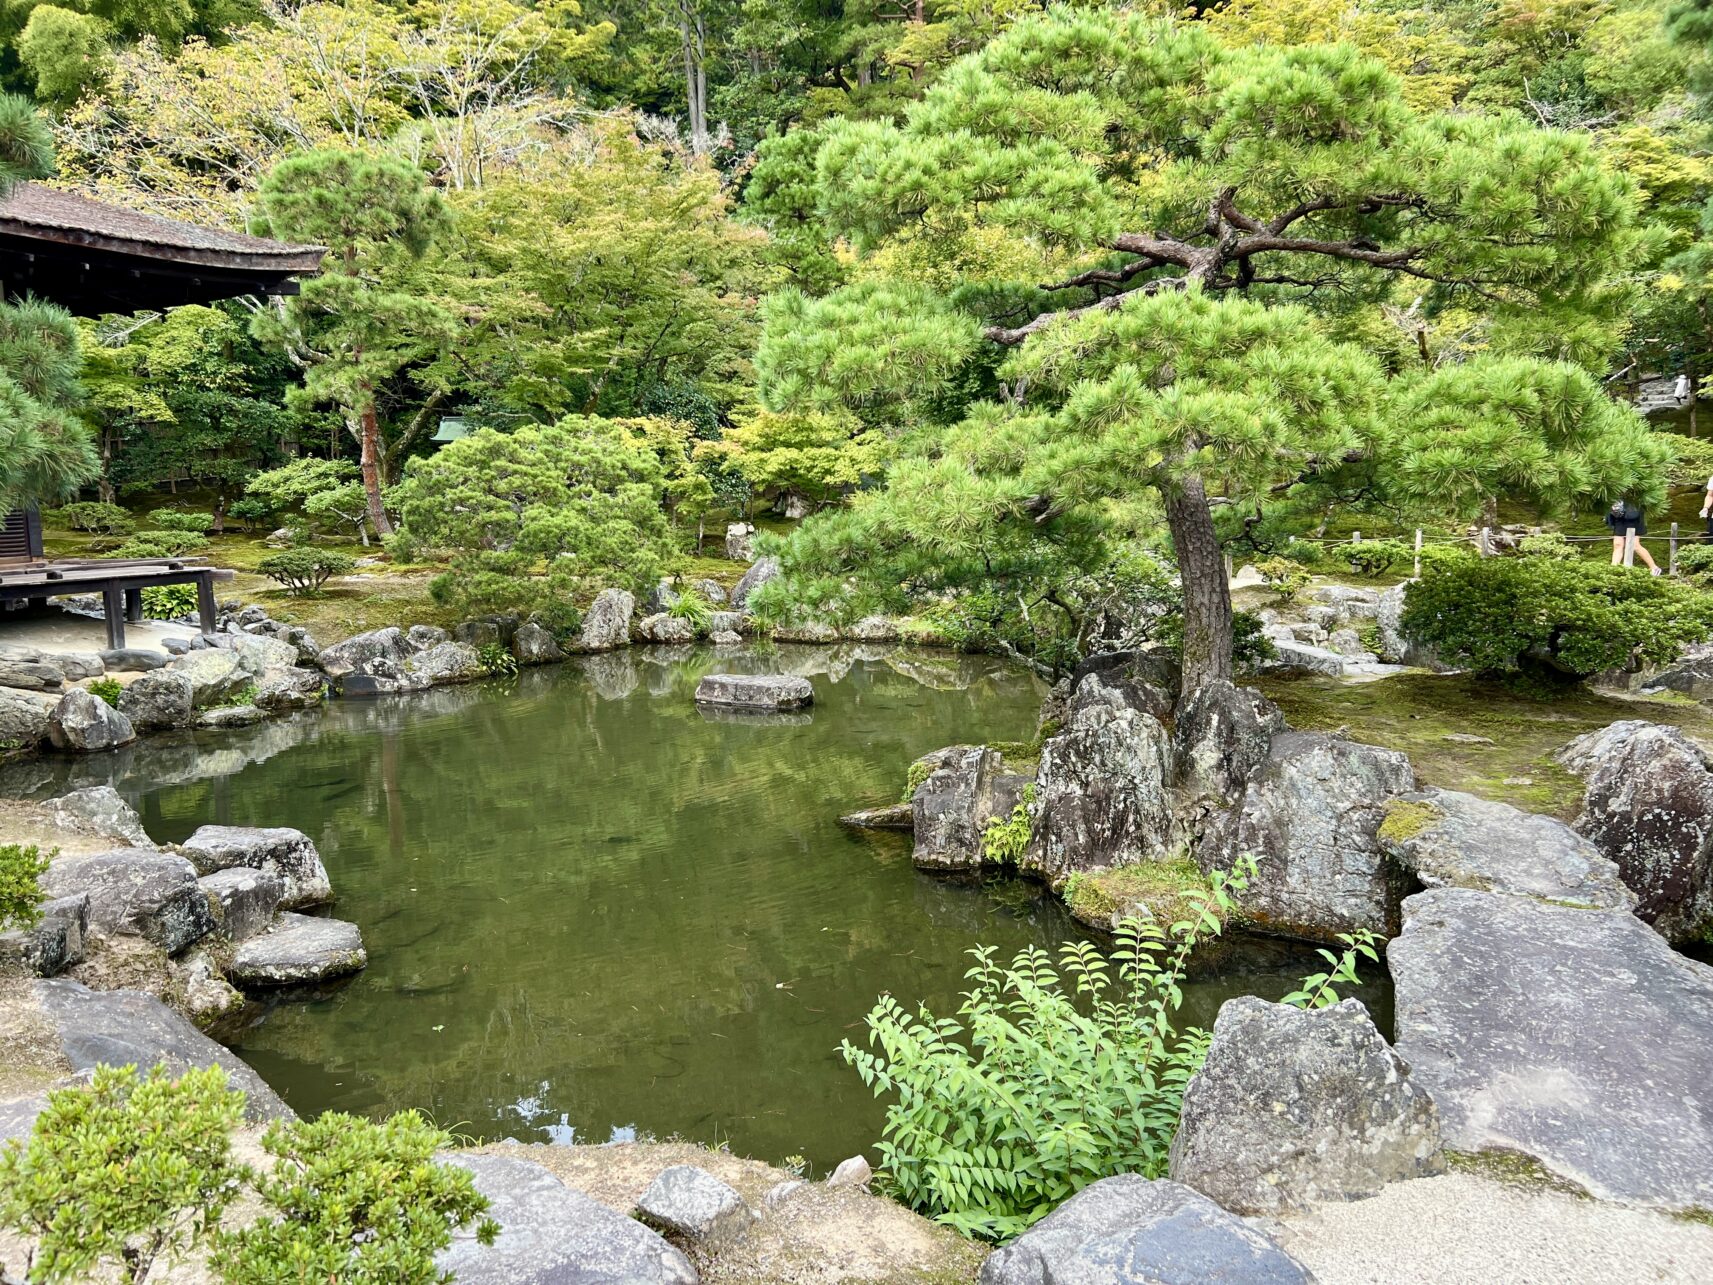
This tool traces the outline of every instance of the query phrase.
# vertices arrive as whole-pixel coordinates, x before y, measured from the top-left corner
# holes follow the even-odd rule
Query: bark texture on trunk
[[[1165,511],[1182,581],[1184,604],[1184,634],[1181,694],[1186,697],[1210,680],[1232,678],[1233,623],[1230,593],[1223,557],[1202,480],[1192,473],[1164,491]]]
[[[391,535],[392,529],[382,501],[380,467],[381,450],[378,420],[373,402],[366,402],[360,411],[361,477],[367,500],[367,510],[370,522],[378,536]]]

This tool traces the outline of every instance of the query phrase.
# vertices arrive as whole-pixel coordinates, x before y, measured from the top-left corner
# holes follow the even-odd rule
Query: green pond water
[[[301,1114],[335,1108],[369,1115],[419,1106],[445,1126],[475,1136],[590,1142],[679,1135],[773,1161],[800,1154],[821,1170],[876,1140],[883,1111],[835,1052],[842,1038],[864,1039],[863,1016],[882,991],[952,1012],[972,944],[1051,946],[1086,934],[1032,883],[957,883],[914,871],[905,837],[850,834],[835,823],[840,812],[896,800],[910,759],[948,742],[1027,739],[1043,692],[1034,678],[995,660],[881,648],[784,648],[717,660],[708,651],[625,652],[526,673],[517,679],[330,708],[240,732],[157,739],[118,753],[29,767],[35,777],[0,783],[38,794],[108,780],[135,803],[156,840],[179,841],[202,823],[296,826],[318,842],[339,899],[334,914],[360,924],[372,962],[354,981],[312,1002],[274,1005],[234,1046]],[[817,692],[812,713],[771,719],[707,718],[690,701],[697,678],[712,667],[807,673]],[[1283,994],[1305,961],[1256,945],[1225,973],[1187,987],[1185,1021],[1206,1025],[1231,993]],[[1375,988],[1376,1017],[1389,1029],[1389,997]]]

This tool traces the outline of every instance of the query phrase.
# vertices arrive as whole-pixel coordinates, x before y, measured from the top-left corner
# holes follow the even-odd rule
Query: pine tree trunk
[[[377,535],[384,536],[391,534],[392,530],[382,499],[380,471],[380,435],[378,419],[372,399],[366,399],[360,410],[361,477],[366,496],[369,520]]]
[[[1166,516],[1182,581],[1184,604],[1184,633],[1181,694],[1186,697],[1211,680],[1232,678],[1233,627],[1231,599],[1222,551],[1214,527],[1202,480],[1194,474],[1182,478],[1164,496]]]

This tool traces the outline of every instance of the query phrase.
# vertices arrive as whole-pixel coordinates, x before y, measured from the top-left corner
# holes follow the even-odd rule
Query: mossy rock
[[[1397,799],[1393,799],[1386,805],[1382,821],[1377,831],[1377,837],[1382,843],[1401,844],[1417,836],[1443,818],[1443,813],[1430,803]]]
[[[1171,924],[1193,918],[1200,910],[1192,895],[1208,893],[1208,879],[1187,855],[1164,861],[1139,863],[1095,871],[1073,873],[1060,892],[1071,915],[1081,923],[1106,933],[1116,932],[1126,919],[1151,920],[1167,930]],[[1195,953],[1197,965],[1209,963],[1229,952],[1230,942],[1225,935],[1202,942]],[[1226,913],[1222,932],[1241,927],[1241,917],[1233,912]]]

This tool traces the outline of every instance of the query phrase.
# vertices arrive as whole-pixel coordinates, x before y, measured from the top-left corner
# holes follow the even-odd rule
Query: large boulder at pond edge
[[[724,1181],[693,1165],[674,1165],[660,1172],[638,1200],[636,1210],[642,1220],[667,1234],[713,1249],[739,1238],[758,1220],[741,1195]]]
[[[1043,742],[1037,771],[1031,841],[1021,865],[1058,888],[1074,873],[1169,856],[1177,840],[1169,794],[1170,736],[1157,719],[1121,701],[1076,704],[1088,686],[1102,684],[1099,676],[1084,678],[1073,698],[1073,712],[1066,730]]]
[[[201,877],[198,882],[215,911],[219,928],[231,942],[242,942],[266,929],[273,921],[285,892],[285,882],[276,872],[245,867],[232,867]]]
[[[1601,1199],[1678,1209],[1713,1207],[1713,969],[1674,952],[1661,936],[1629,912],[1554,906],[1534,899],[1443,887],[1418,894],[1405,901],[1403,932],[1387,949],[1395,990],[1396,1049],[1439,1108],[1443,1141],[1450,1150],[1517,1152]]]
[[[637,605],[634,596],[626,591],[618,589],[605,589],[598,594],[583,618],[579,643],[584,651],[606,651],[625,646],[630,642],[631,622]]]
[[[195,687],[189,674],[168,668],[144,673],[121,690],[118,707],[139,731],[154,731],[188,726],[195,717]]]
[[[1592,908],[1633,910],[1637,899],[1623,883],[1617,867],[1588,840],[1561,821],[1463,793],[1435,790],[1399,796],[1387,806],[1387,814],[1377,833],[1383,850],[1426,887],[1461,887],[1535,897]]]
[[[269,669],[257,682],[252,702],[257,708],[270,713],[281,713],[292,710],[312,708],[323,703],[326,693],[326,681],[321,673],[316,670],[294,666]]]
[[[279,914],[268,928],[240,942],[228,971],[229,980],[240,986],[266,987],[314,983],[348,975],[366,967],[367,957],[357,925],[341,920],[284,912]]]
[[[695,638],[695,627],[687,618],[674,617],[663,611],[645,617],[636,628],[640,640],[652,643],[669,644],[681,644],[693,642]]]
[[[989,820],[1007,818],[1022,797],[1030,778],[1007,772],[1001,753],[984,746],[950,746],[923,757],[912,770],[923,778],[912,794],[913,861],[920,868],[936,870],[975,870],[984,863],[983,834]]]
[[[487,674],[476,647],[466,643],[449,641],[441,643],[426,650],[406,661],[403,668],[417,682],[431,686],[445,685],[473,681]]]
[[[111,785],[97,785],[74,790],[62,796],[48,800],[45,805],[56,825],[96,834],[119,838],[136,847],[151,848],[155,846],[146,832],[137,813]]]
[[[48,714],[48,735],[52,744],[61,751],[94,752],[117,748],[136,739],[136,733],[129,719],[101,698],[84,689],[71,689],[61,698]]]
[[[747,605],[749,597],[757,588],[778,576],[781,570],[780,564],[777,558],[769,556],[760,558],[751,565],[733,588],[731,595],[731,603],[733,607],[741,610]]]
[[[355,673],[368,673],[370,665],[379,660],[401,665],[418,651],[395,626],[356,635],[321,651],[316,662],[325,673],[336,679]]]
[[[540,624],[530,621],[520,625],[510,641],[510,652],[520,666],[528,667],[556,663],[564,659],[564,653],[551,633]]]
[[[1097,1181],[1078,1193],[1012,1243],[990,1255],[979,1274],[980,1285],[1312,1285],[1312,1274],[1262,1233],[1202,1195],[1178,1183],[1124,1174]]]
[[[1188,1083],[1170,1157],[1169,1176],[1239,1214],[1272,1214],[1372,1196],[1390,1182],[1430,1175],[1442,1169],[1438,1117],[1433,1102],[1373,1024],[1364,1005],[1352,998],[1320,1010],[1305,1010],[1248,996],[1229,1000],[1220,1008],[1205,1062]]]
[[[789,675],[708,674],[699,681],[694,698],[697,704],[739,710],[786,711],[804,708],[813,702],[813,687],[807,678]]]
[[[455,1236],[452,1245],[438,1254],[435,1265],[462,1285],[697,1285],[699,1276],[686,1257],[652,1230],[563,1185],[540,1165],[505,1157],[473,1154],[445,1156],[446,1160],[471,1172],[478,1190],[491,1201],[488,1215],[500,1224],[501,1231],[492,1247],[479,1245],[472,1229]]]
[[[300,831],[285,827],[243,827],[208,825],[200,827],[179,848],[202,876],[238,866],[269,871],[278,875],[284,883],[283,907],[291,909],[332,900],[331,882],[314,843]]]
[[[1676,728],[1627,719],[1578,738],[1558,752],[1559,762],[1586,782],[1583,805],[1574,827],[1615,863],[1624,882],[1638,897],[1636,913],[1671,941],[1693,940],[1713,930],[1713,777],[1705,753]]]
[[[150,1066],[163,1065],[174,1075],[215,1064],[225,1069],[232,1086],[245,1092],[245,1117],[253,1123],[292,1119],[294,1114],[254,1070],[152,996],[135,991],[96,992],[73,980],[60,979],[32,982],[30,998],[53,1030],[57,1051],[75,1074],[90,1073],[98,1064]]]
[[[40,879],[45,895],[55,898],[87,893],[90,899],[90,923],[109,931],[141,937],[173,955],[209,933],[215,926],[214,917],[190,862],[178,856],[141,849],[118,849],[107,852],[57,858]]]
[[[221,704],[252,685],[260,670],[253,671],[236,652],[222,649],[204,648],[189,652],[173,660],[167,668],[189,679],[192,690],[192,706],[198,708]]]
[[[1177,711],[1173,731],[1174,779],[1197,818],[1229,805],[1240,797],[1242,790],[1267,757],[1273,738],[1287,731],[1285,720],[1279,708],[1254,688],[1238,687],[1226,679],[1207,682],[1185,697]]]
[[[1288,732],[1274,738],[1265,761],[1246,786],[1238,806],[1211,827],[1196,851],[1202,870],[1230,870],[1245,856],[1254,856],[1258,869],[1238,901],[1245,915],[1263,930],[1307,940],[1333,942],[1339,934],[1365,929],[1387,938],[1397,931],[1399,904],[1408,880],[1381,848],[1377,833],[1390,799],[1415,787],[1414,775],[1406,755],[1316,733]]]
[[[46,738],[48,733],[48,706],[42,700],[21,692],[0,688],[0,751],[36,749]]]

